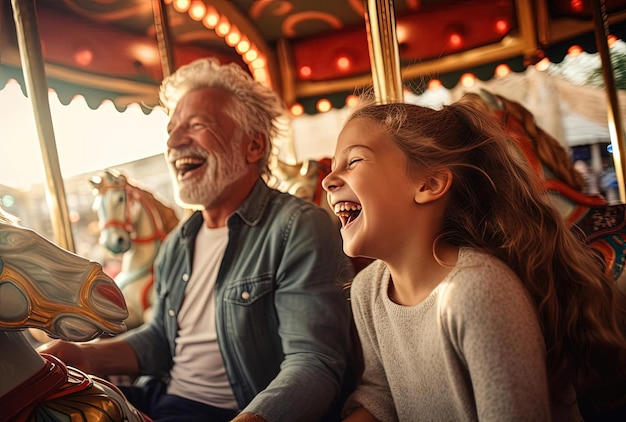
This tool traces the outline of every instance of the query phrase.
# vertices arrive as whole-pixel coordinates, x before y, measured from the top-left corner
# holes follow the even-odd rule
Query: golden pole
[[[625,148],[624,133],[614,76],[607,39],[609,34],[605,0],[591,1],[593,5],[593,14],[595,35],[597,47],[601,58],[602,66],[602,72],[608,98],[607,111],[609,133],[613,150],[613,158],[618,185],[620,198],[621,203],[626,203],[625,173],[622,159],[625,155]]]
[[[158,48],[160,55],[160,60],[164,79],[173,73],[176,69],[168,18],[164,2],[163,0],[153,0],[152,4],[155,29],[158,44]]]
[[[365,16],[374,89],[377,102],[383,103],[404,102],[403,91],[400,69],[400,63],[395,21],[395,13],[393,0],[363,0],[366,8]]]
[[[15,22],[22,67],[28,95],[31,99],[46,175],[46,195],[51,214],[53,232],[56,243],[64,249],[75,252],[74,243],[68,213],[63,181],[61,174],[57,151],[48,98],[48,90],[41,47],[34,2],[30,0],[12,0],[13,12]]]

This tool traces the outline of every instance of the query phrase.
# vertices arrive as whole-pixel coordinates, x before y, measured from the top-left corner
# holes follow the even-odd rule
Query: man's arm
[[[58,340],[54,340],[39,347],[37,351],[43,353],[54,355],[66,364],[77,368],[87,373],[100,376],[119,375],[138,375],[139,369],[136,356],[131,346],[124,340],[115,338],[115,339],[96,340],[88,343],[77,343]]]

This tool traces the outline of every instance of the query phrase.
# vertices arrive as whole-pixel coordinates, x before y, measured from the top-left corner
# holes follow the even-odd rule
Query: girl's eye
[[[349,160],[346,166],[348,169],[352,167],[357,163],[363,160],[360,158],[355,158],[350,160]]]

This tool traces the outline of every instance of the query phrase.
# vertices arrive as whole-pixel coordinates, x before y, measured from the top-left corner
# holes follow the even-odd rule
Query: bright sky
[[[146,116],[138,105],[131,106],[123,113],[118,112],[112,103],[105,102],[96,110],[90,109],[81,96],[77,97],[67,106],[61,104],[55,93],[51,92],[49,96],[50,107],[62,177],[70,177],[85,173],[97,171],[124,163],[160,154],[164,151],[167,135],[166,131],[167,117],[161,108],[157,108]],[[45,172],[32,107],[29,99],[24,96],[17,82],[9,81],[5,88],[0,90],[0,178],[0,184],[16,188],[28,189],[30,185],[45,182]]]

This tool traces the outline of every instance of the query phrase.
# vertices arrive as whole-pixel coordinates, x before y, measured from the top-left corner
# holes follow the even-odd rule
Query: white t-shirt
[[[193,298],[193,300],[184,300],[178,315],[179,332],[176,341],[176,347],[168,393],[224,409],[239,409],[227,376],[217,340],[215,317],[215,286],[218,273],[228,241],[228,227],[210,229],[203,225],[196,238],[192,273],[185,290],[185,298]]]

